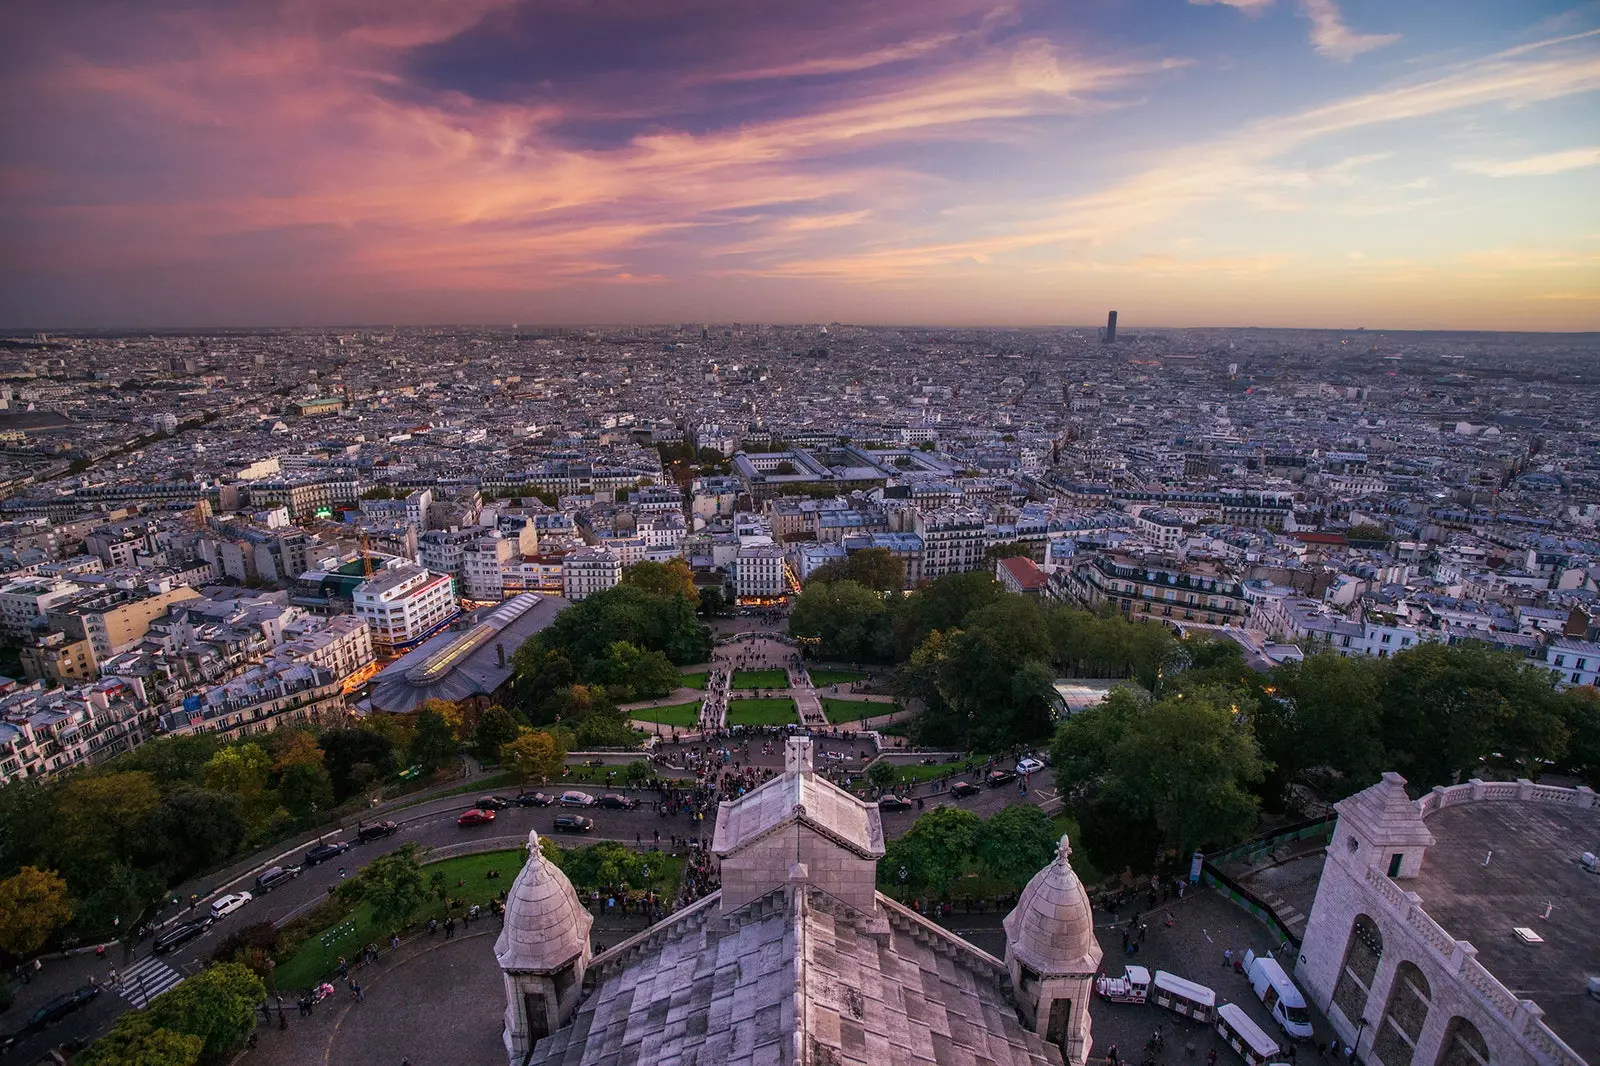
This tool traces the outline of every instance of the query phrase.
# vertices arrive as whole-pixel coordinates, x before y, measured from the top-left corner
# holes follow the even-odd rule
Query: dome
[[[1063,835],[1056,858],[1033,877],[1022,893],[1015,908],[1004,920],[1008,953],[1044,977],[1096,973],[1101,959],[1101,950],[1095,937],[1092,914],[1086,891],[1069,865],[1070,848],[1068,837]]]
[[[530,858],[518,875],[508,895],[503,929],[495,944],[495,954],[501,968],[508,971],[551,972],[586,953],[593,917],[582,905],[566,875],[542,855],[540,841],[536,832],[529,832]]]

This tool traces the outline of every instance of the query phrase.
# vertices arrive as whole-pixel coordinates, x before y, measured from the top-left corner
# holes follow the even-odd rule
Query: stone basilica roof
[[[519,873],[508,894],[504,927],[495,944],[495,953],[502,970],[545,972],[556,970],[586,950],[593,917],[581,904],[569,880],[561,870],[542,855],[538,833],[529,831],[530,858]]]
[[[1068,863],[1071,849],[1065,834],[1061,840],[1056,859],[1033,877],[1022,893],[1015,908],[1004,920],[1007,941],[1012,953],[1026,965],[1045,977],[1097,972],[1102,954],[1094,933],[1093,919],[1087,893]]]

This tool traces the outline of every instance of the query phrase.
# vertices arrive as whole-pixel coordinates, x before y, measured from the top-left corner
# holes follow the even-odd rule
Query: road
[[[91,953],[49,963],[52,971],[70,967],[73,978],[54,971],[50,975],[62,991],[94,979],[106,986],[113,966],[121,979],[121,992],[108,986],[90,1006],[18,1045],[0,1059],[7,1063],[33,1063],[50,1049],[70,1039],[88,1042],[108,1029],[117,1016],[203,968],[217,944],[231,932],[265,920],[282,924],[313,908],[344,875],[353,877],[367,862],[411,843],[429,848],[461,843],[477,836],[523,838],[534,828],[568,845],[606,840],[653,845],[657,831],[664,847],[673,836],[711,835],[712,816],[696,828],[687,815],[667,816],[650,809],[656,793],[601,786],[555,784],[541,790],[551,794],[574,787],[598,796],[610,790],[643,797],[641,807],[631,811],[583,809],[595,821],[595,831],[573,840],[551,830],[558,808],[505,808],[492,824],[471,828],[457,827],[457,815],[475,805],[476,794],[445,797],[388,815],[401,825],[393,835],[360,845],[354,830],[328,837],[352,843],[349,852],[319,866],[304,868],[297,877],[266,892],[255,891],[254,876],[272,860],[288,865],[301,864],[305,848],[286,859],[277,859],[279,848],[262,853],[248,871],[216,888],[217,892],[248,890],[258,898],[212,924],[203,935],[164,957],[152,954],[153,938],[141,941],[130,955],[117,946],[98,961]],[[922,798],[929,809],[937,803],[954,803],[985,817],[1020,799],[1013,784],[961,800],[924,785],[904,793],[911,799]],[[827,752],[837,752],[858,757],[847,765],[859,767],[862,742],[820,735],[816,741],[818,765],[828,762]],[[17,985],[19,1003],[7,1012],[6,1027],[15,1030],[38,1005],[38,997],[28,997],[26,986]],[[920,812],[914,810],[882,814],[886,840],[907,832]],[[782,741],[774,738],[774,751],[763,755],[759,738],[752,742],[749,765],[782,769]],[[1034,774],[1028,801],[1041,803],[1055,796],[1049,770]],[[670,763],[706,747],[668,745],[662,747]],[[207,913],[204,899],[192,914]]]

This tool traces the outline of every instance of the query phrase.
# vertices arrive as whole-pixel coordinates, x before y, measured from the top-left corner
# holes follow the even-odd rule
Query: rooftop
[[[1466,803],[1437,810],[1425,819],[1436,842],[1428,849],[1418,877],[1403,886],[1420,894],[1424,911],[1452,935],[1478,948],[1478,961],[1518,998],[1534,1000],[1545,1013],[1544,1022],[1586,1060],[1600,1063],[1600,1010],[1585,992],[1587,978],[1600,975],[1600,876],[1585,872],[1577,861],[1582,852],[1600,850],[1600,807],[1584,808],[1549,802]],[[1533,928],[1544,942],[1526,945],[1513,932],[1514,927]]]

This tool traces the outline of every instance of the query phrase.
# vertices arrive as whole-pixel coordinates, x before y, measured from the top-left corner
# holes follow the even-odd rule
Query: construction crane
[[[364,529],[360,534],[360,550],[364,576],[369,580],[374,576],[369,537]]]

